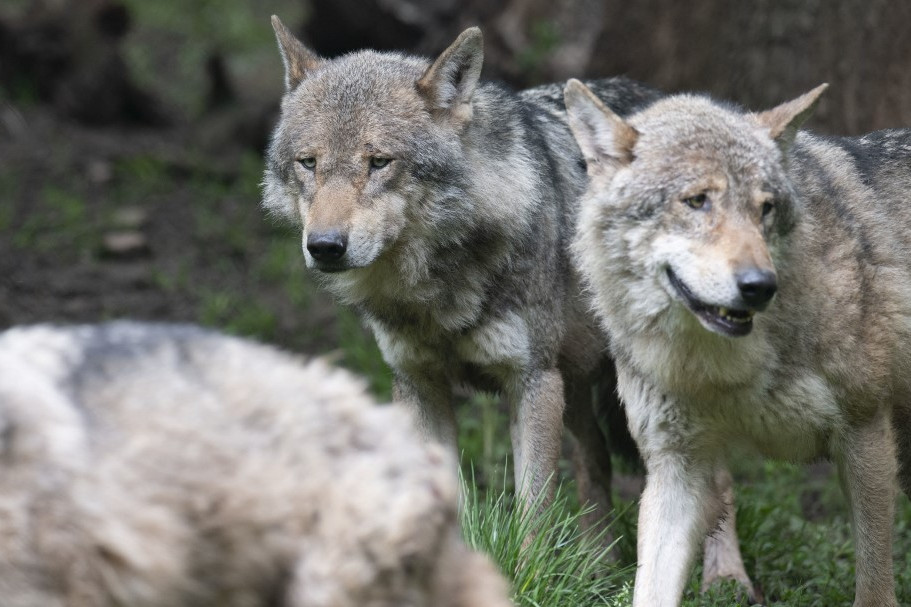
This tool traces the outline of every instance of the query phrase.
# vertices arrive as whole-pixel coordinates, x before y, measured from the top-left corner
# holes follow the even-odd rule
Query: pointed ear
[[[272,15],[271,22],[276,35],[285,70],[285,83],[287,92],[294,90],[305,78],[309,72],[315,69],[322,63],[322,59],[306,47],[288,30],[277,16]]]
[[[793,142],[799,128],[810,116],[814,110],[822,94],[827,88],[829,84],[822,84],[809,92],[795,99],[780,105],[772,109],[759,113],[753,114],[754,118],[762,125],[768,128],[771,136],[776,142],[782,151],[786,152]]]
[[[479,79],[483,61],[483,38],[479,28],[473,27],[462,32],[453,44],[438,57],[417,82],[417,88],[427,101],[431,110],[435,112],[448,113],[460,121],[468,121],[471,117],[471,99]]]
[[[588,165],[589,175],[601,174],[606,170],[615,170],[630,163],[634,157],[632,151],[639,136],[639,132],[606,106],[591,90],[578,80],[570,79],[563,92],[569,125]]]

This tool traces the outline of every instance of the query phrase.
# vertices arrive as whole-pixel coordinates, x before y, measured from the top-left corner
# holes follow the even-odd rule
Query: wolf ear
[[[483,38],[479,28],[473,27],[461,33],[454,43],[443,52],[425,72],[417,82],[417,88],[427,101],[431,110],[435,112],[447,112],[458,120],[467,122],[471,117],[471,99],[479,79],[483,61]]]
[[[617,169],[630,163],[634,157],[632,151],[639,135],[638,131],[606,106],[591,90],[578,80],[570,79],[563,92],[569,125],[588,165],[589,175],[598,175],[609,169]]]
[[[754,118],[762,125],[768,128],[771,136],[775,140],[782,152],[786,152],[795,139],[798,129],[810,116],[815,109],[821,95],[827,88],[829,84],[822,84],[801,96],[764,112],[753,114]]]
[[[272,15],[271,22],[276,35],[285,70],[285,83],[287,92],[294,90],[305,78],[307,74],[318,67],[323,62],[316,54],[304,46],[284,25],[276,15]]]

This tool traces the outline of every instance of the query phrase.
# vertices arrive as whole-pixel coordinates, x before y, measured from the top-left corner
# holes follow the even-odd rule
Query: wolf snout
[[[346,252],[348,241],[347,235],[338,230],[330,230],[321,232],[312,232],[308,234],[306,247],[311,256],[317,261],[325,262],[339,260]]]
[[[743,302],[752,309],[761,311],[765,309],[777,290],[777,281],[776,274],[772,271],[753,268],[738,272],[735,277],[738,289]]]

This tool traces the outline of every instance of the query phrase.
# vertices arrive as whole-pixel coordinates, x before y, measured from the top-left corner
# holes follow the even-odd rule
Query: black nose
[[[307,235],[307,250],[316,261],[335,261],[341,258],[345,253],[347,246],[347,235],[342,233],[337,230],[332,230],[324,232],[313,232]]]
[[[746,305],[755,310],[760,310],[764,309],[777,291],[777,282],[775,273],[771,271],[753,268],[739,272],[736,276],[736,282],[742,298]]]

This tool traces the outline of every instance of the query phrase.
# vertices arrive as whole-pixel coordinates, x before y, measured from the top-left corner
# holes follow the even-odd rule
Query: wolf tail
[[[898,471],[899,485],[904,492],[911,500],[911,401],[893,409],[893,428],[897,447]]]

